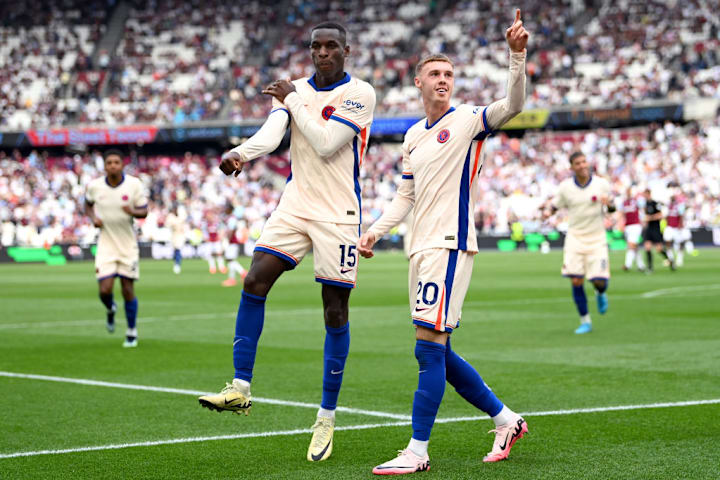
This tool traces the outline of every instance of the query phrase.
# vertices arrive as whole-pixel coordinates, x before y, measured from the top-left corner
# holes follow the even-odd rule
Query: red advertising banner
[[[153,142],[159,129],[154,126],[123,126],[114,128],[64,128],[45,130],[29,130],[25,133],[32,146],[60,146],[81,144],[90,145],[104,145],[146,143]]]

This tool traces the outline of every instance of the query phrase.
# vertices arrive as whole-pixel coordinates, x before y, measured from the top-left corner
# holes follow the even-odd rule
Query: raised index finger
[[[515,22],[517,22],[521,20],[521,11],[518,7],[518,9],[516,9],[516,13]]]

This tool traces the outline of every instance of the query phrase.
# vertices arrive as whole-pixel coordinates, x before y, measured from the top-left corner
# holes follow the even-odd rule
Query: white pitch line
[[[652,298],[664,295],[670,295],[680,293],[691,292],[699,290],[701,291],[708,290],[713,290],[720,289],[720,284],[707,284],[705,285],[684,286],[678,287],[674,287],[663,289],[646,292],[641,295],[642,298]]]
[[[96,380],[20,373],[12,372],[0,371],[0,377],[27,379],[76,384],[90,386],[168,393],[195,396],[205,395],[209,393],[204,391],[142,385],[100,381]],[[391,413],[345,407],[337,407],[337,411],[345,413],[401,420],[409,420],[411,417],[407,415],[395,414]],[[252,401],[274,405],[317,409],[321,406],[317,404],[259,397],[252,397]]]
[[[71,453],[120,449],[135,447],[156,446],[209,441],[296,435],[311,433],[312,429],[294,429],[296,430],[274,431],[200,437],[191,437],[131,443],[103,445],[50,450],[26,451],[0,454],[0,459],[46,455],[53,455]],[[661,408],[693,406],[715,404],[720,404],[720,398],[705,400],[626,405],[532,412],[522,412],[521,415],[528,418],[534,417],[615,411]],[[335,431],[361,430],[411,425],[411,421],[399,421],[395,422],[341,426],[336,427]],[[457,417],[436,419],[435,423],[453,423],[488,419],[488,416],[473,416],[471,417]]]

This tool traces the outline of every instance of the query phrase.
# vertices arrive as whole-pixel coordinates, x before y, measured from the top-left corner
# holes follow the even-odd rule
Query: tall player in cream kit
[[[289,124],[291,131],[290,149],[291,173],[277,208],[267,222],[256,244],[250,269],[245,279],[237,316],[233,350],[235,373],[233,381],[218,394],[199,397],[200,405],[213,409],[247,413],[251,405],[250,387],[258,342],[263,326],[266,298],[276,280],[287,270],[293,269],[312,248],[314,260],[315,280],[320,283],[326,332],[323,357],[322,399],[307,456],[308,461],[324,461],[332,452],[336,408],[350,342],[348,302],[357,274],[357,242],[361,220],[360,169],[366,149],[375,105],[375,91],[369,84],[344,72],[345,59],[350,53],[345,28],[337,23],[325,22],[311,29],[310,53],[315,69],[313,76],[292,81],[277,80],[262,92],[273,97],[272,110],[262,128],[246,142],[224,155],[220,168],[227,175],[241,173],[244,163],[276,150]]]
[[[416,68],[415,86],[420,90],[426,117],[407,131],[403,145],[402,180],[395,197],[382,215],[360,239],[358,250],[363,257],[372,257],[374,244],[413,209],[414,215],[410,253],[409,287],[410,313],[416,332],[415,355],[419,365],[418,384],[412,407],[412,436],[406,448],[395,458],[375,467],[372,473],[385,475],[413,473],[429,469],[428,444],[436,415],[444,394],[446,380],[452,385],[464,399],[490,416],[495,424],[493,449],[483,458],[484,462],[494,462],[506,459],[516,441],[528,431],[525,420],[502,403],[484,382],[476,370],[451,348],[450,335],[459,325],[464,298],[470,283],[474,257],[478,250],[473,216],[478,187],[477,177],[481,167],[481,152],[484,140],[522,110],[525,97],[525,49],[529,37],[517,9],[514,24],[505,32],[510,51],[507,97],[488,106],[459,105],[456,109],[450,103],[454,85],[454,64],[445,55],[432,55],[421,60]]]
[[[87,187],[85,197],[86,213],[93,223],[100,231],[95,259],[95,269],[99,287],[100,300],[106,308],[106,324],[108,331],[112,333],[115,327],[114,318],[116,307],[113,297],[113,289],[115,277],[120,278],[127,322],[126,338],[123,347],[137,347],[137,334],[136,321],[138,309],[138,302],[134,290],[134,283],[139,277],[139,249],[133,223],[133,218],[146,218],[148,211],[148,202],[144,187],[138,178],[123,173],[123,162],[122,151],[110,150],[104,154],[104,164],[106,176],[92,180]]]

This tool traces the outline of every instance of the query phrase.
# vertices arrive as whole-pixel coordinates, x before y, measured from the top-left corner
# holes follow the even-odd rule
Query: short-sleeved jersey
[[[623,202],[622,209],[624,216],[626,226],[629,225],[640,224],[639,208],[638,204],[637,199],[630,197]]]
[[[127,205],[137,208],[146,207],[148,202],[144,187],[139,179],[130,175],[124,175],[121,183],[114,187],[109,185],[106,177],[97,178],[90,182],[86,190],[86,201],[93,206],[97,217],[103,222],[98,241],[97,257],[120,258],[136,255],[138,251],[137,240],[133,223],[133,217],[124,211],[122,207]]]
[[[602,197],[609,197],[611,190],[610,184],[606,179],[592,175],[587,184],[582,187],[574,177],[566,179],[559,185],[554,204],[556,208],[568,208],[569,223],[565,247],[570,246],[577,249],[581,249],[585,247],[591,248],[600,244],[604,246],[607,242],[604,221],[604,206],[601,201]]]
[[[403,148],[403,166],[402,179],[411,181],[402,183],[400,189],[414,189],[414,218],[410,254],[429,248],[446,248],[474,252],[478,251],[473,215],[478,185],[477,179],[482,163],[481,153],[484,140],[491,132],[487,125],[487,107],[461,105],[456,108],[452,107],[437,121],[429,126],[426,118],[411,127],[406,133]]]
[[[650,199],[651,200],[647,200],[645,207],[645,213],[649,216],[654,215],[661,212],[660,204],[654,200]],[[650,229],[660,230],[660,219],[656,220],[649,220],[646,226]]]
[[[345,73],[345,78],[334,84],[323,88],[316,87],[314,77],[299,79],[292,82],[309,111],[322,126],[329,121],[340,122],[355,131],[356,135],[329,157],[321,157],[301,132],[294,121],[290,121],[291,135],[290,146],[291,172],[277,209],[284,212],[306,219],[343,224],[359,224],[361,220],[361,193],[359,180],[360,170],[367,147],[375,103],[374,87]],[[273,110],[287,108],[273,98]]]
[[[674,200],[669,203],[666,219],[667,221],[667,226],[677,228],[682,228],[683,226],[682,215],[685,209],[683,204]]]
[[[186,229],[185,220],[179,216],[171,212],[166,219],[166,226],[170,229],[171,235],[171,242],[177,249],[185,243],[186,235]]]

